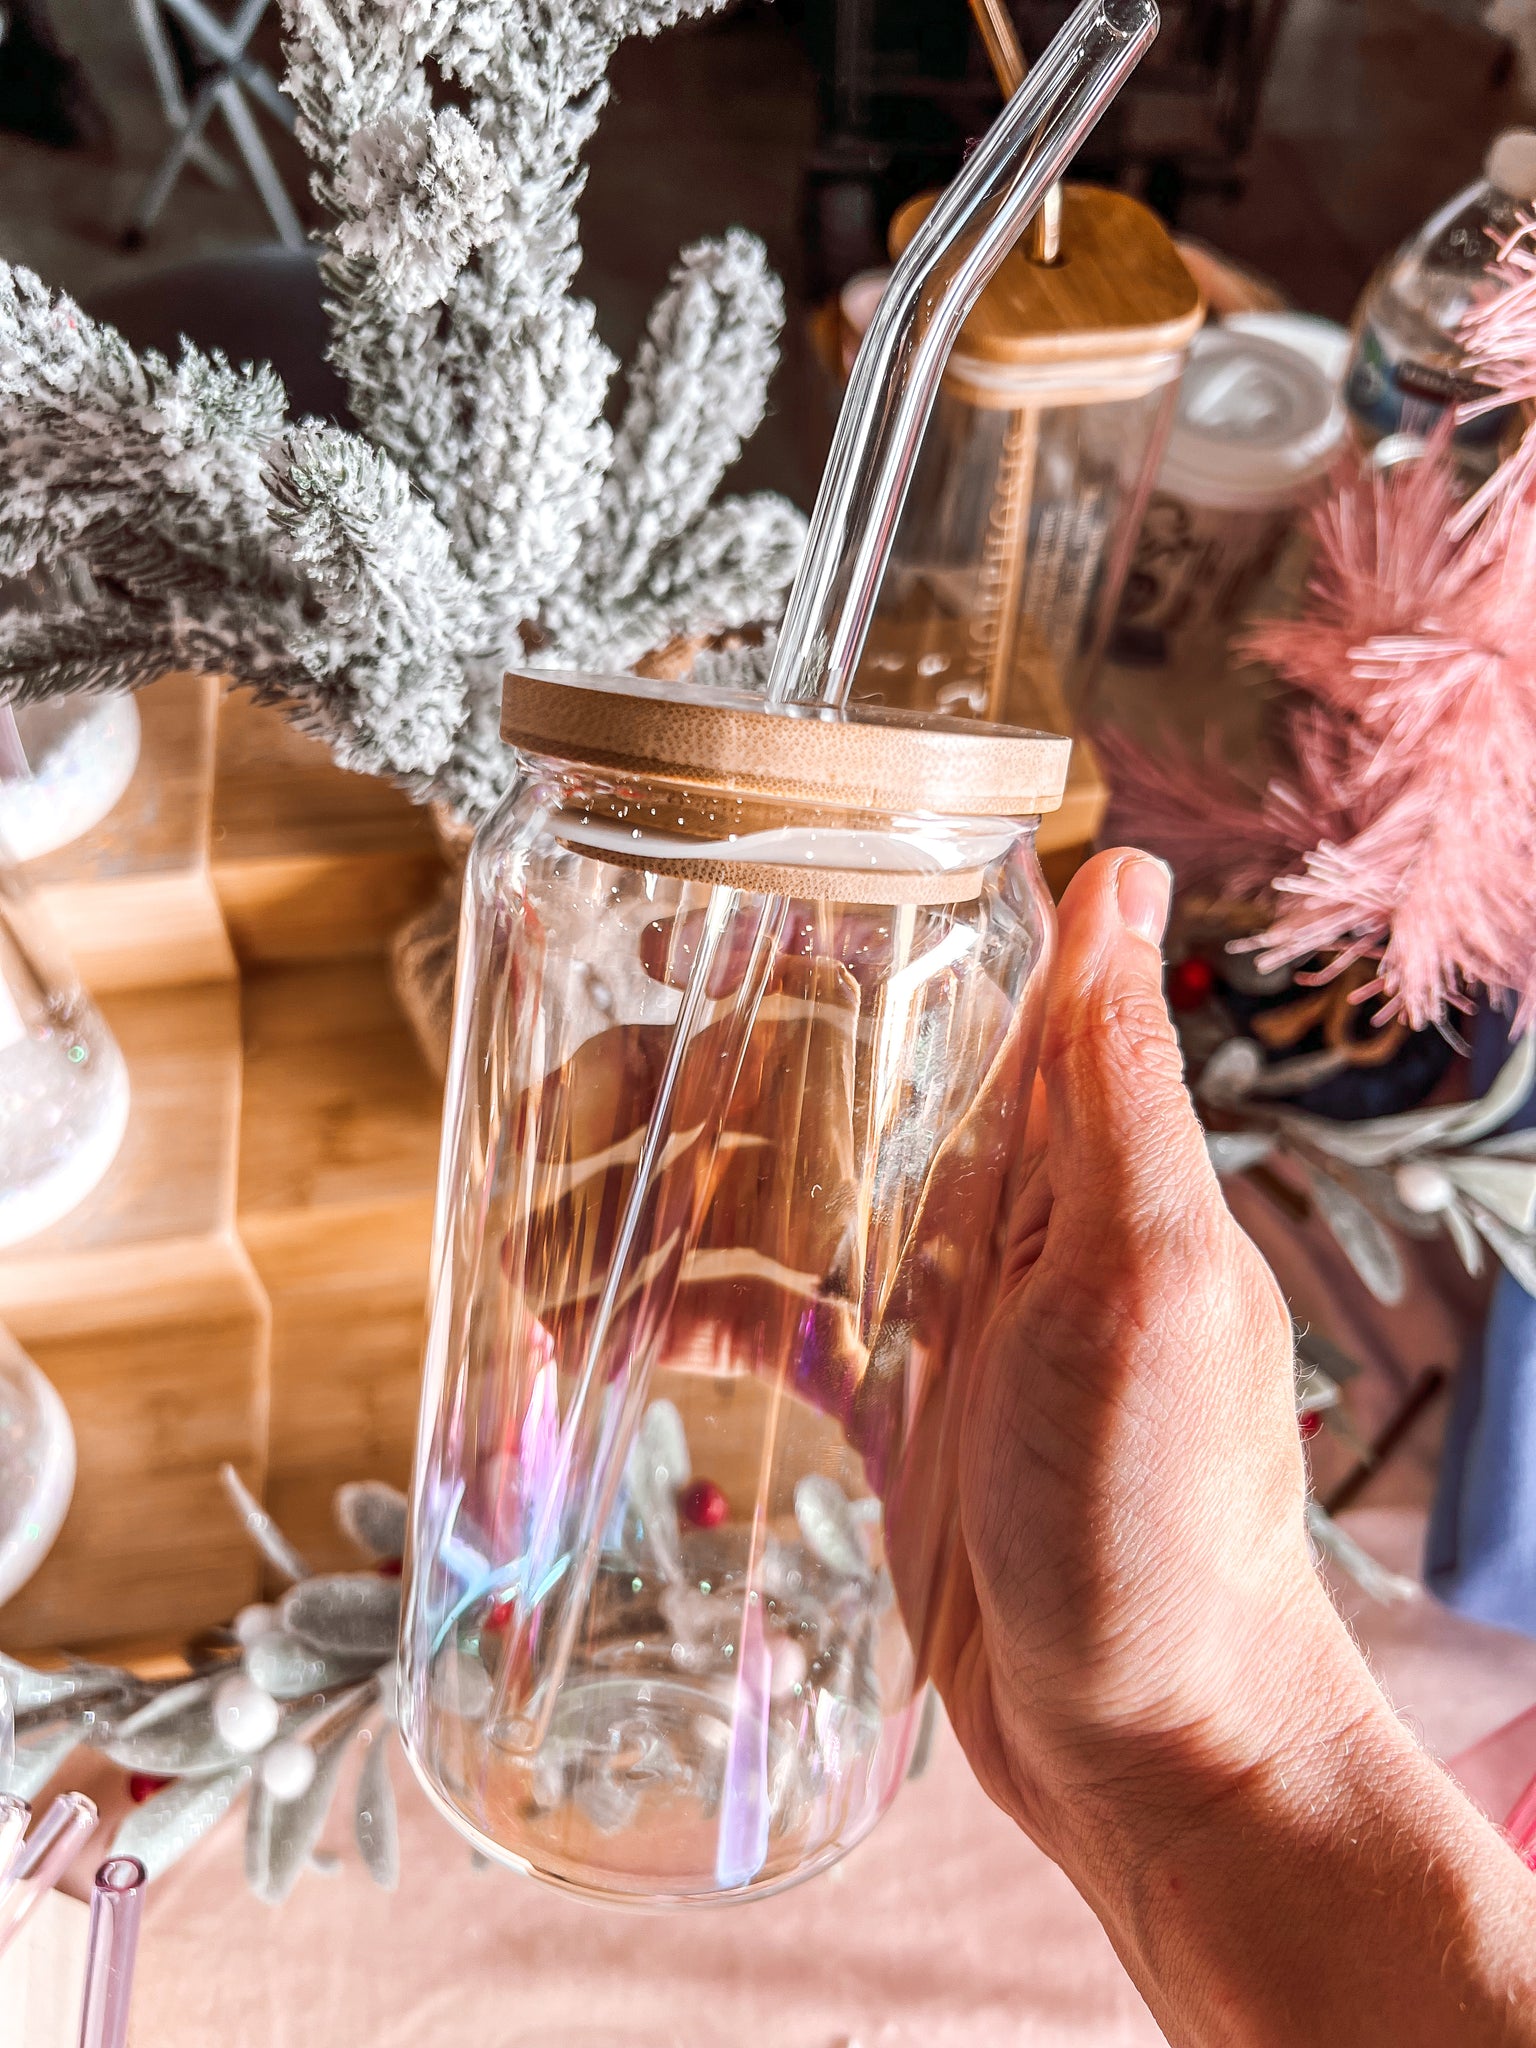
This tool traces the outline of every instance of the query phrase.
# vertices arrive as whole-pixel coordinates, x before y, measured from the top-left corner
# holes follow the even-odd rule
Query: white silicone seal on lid
[[[1188,501],[1221,509],[1254,509],[1291,503],[1330,468],[1347,433],[1347,421],[1333,385],[1316,363],[1295,349],[1266,338],[1216,326],[1195,336],[1179,397],[1178,410],[1158,478],[1159,488]]]

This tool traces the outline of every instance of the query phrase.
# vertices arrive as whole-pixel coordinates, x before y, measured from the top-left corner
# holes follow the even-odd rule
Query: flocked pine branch
[[[310,696],[309,720],[320,725],[342,765],[377,773],[431,772],[442,764],[465,713],[465,659],[481,647],[488,627],[479,596],[454,565],[446,531],[391,458],[350,433],[320,427],[296,430],[283,443],[281,467],[274,469],[274,499],[292,560],[327,597],[323,619],[305,631],[294,650],[322,688]]]
[[[532,646],[545,664],[629,666],[654,647],[773,625],[804,537],[800,514],[771,496],[711,501],[722,475],[762,415],[783,303],[757,244],[739,231],[687,251],[649,324],[616,439],[604,417],[613,368],[589,305],[573,296],[583,152],[605,102],[607,65],[620,39],[706,12],[721,0],[588,0],[560,9],[524,0],[284,0],[290,91],[329,226],[321,260],[337,362],[361,435],[293,425],[276,378],[186,351],[176,367],[130,348],[19,271],[0,276],[0,569],[69,561],[71,593],[0,633],[0,698],[144,682],[170,665],[212,667],[279,699],[350,766],[394,775],[472,819],[496,799],[511,769],[494,733],[502,663]],[[710,674],[746,677],[722,654]]]

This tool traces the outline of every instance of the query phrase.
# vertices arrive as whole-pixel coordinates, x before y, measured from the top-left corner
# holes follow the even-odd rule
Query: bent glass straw
[[[773,703],[813,702],[837,711],[846,703],[925,429],[953,342],[1002,261],[1157,31],[1156,0],[1083,0],[922,225],[897,266],[856,358],[776,652],[767,698]],[[722,938],[740,901],[737,890],[714,888],[589,1337],[570,1412],[562,1426],[555,1478],[542,1515],[547,1548],[570,1559],[540,1612],[534,1589],[550,1581],[543,1556],[534,1557],[503,1653],[489,1720],[506,1746],[530,1754],[543,1742],[596,1570],[603,1529],[643,1410],[649,1355],[626,1362],[618,1415],[600,1418],[610,1377],[601,1366],[620,1293],[630,1277],[669,1130],[672,1101],[694,1023],[710,1015],[705,997]],[[740,998],[721,1068],[729,1072],[752,1025],[754,1002]],[[768,941],[776,925],[779,900],[763,898],[754,950]],[[568,1544],[555,1538],[575,1494],[576,1525]],[[551,1650],[535,1680],[534,1643],[543,1634]],[[581,1452],[594,1445],[590,1471],[581,1475]]]
[[[129,2009],[146,1872],[142,1863],[132,1856],[111,1857],[97,1871],[92,1894],[79,2048],[126,2048]]]
[[[1041,201],[1155,36],[1159,19],[1155,0],[1083,0],[917,231],[882,295],[857,356],[815,507],[802,563],[790,595],[769,686],[773,702],[815,701],[839,707],[847,700],[925,430],[953,344],[972,309]]]
[[[0,1954],[4,1953],[41,1897],[54,1886],[99,1824],[96,1805],[83,1794],[71,1793],[56,1796],[23,1846],[16,1875],[0,1900]]]

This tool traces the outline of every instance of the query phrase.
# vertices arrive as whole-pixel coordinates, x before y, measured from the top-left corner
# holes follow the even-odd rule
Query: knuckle
[[[1106,1037],[1131,1079],[1183,1085],[1183,1056],[1159,992],[1139,987],[1113,991],[1103,1004],[1102,1025]]]

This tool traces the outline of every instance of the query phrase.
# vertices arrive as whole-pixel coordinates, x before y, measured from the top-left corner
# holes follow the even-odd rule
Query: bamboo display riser
[[[95,1193],[60,1224],[0,1256],[0,1317],[54,1383],[74,1424],[78,1460],[74,1503],[56,1544],[35,1576],[0,1614],[0,1637],[10,1648],[79,1647],[108,1636],[182,1632],[219,1619],[252,1595],[258,1579],[248,1544],[222,1501],[217,1468],[228,1459],[259,1489],[265,1464],[269,1333],[268,1302],[234,1227],[241,1057],[238,989],[231,981],[183,988],[154,987],[97,998],[126,1058],[131,1094],[129,1125],[116,1161]]]
[[[396,791],[334,769],[322,747],[210,682],[173,676],[143,692],[141,769],[119,808],[97,833],[30,869],[124,1052],[132,1091],[128,1131],[117,1160],[96,1193],[53,1229],[0,1254],[0,1316],[55,1384],[75,1426],[79,1477],[65,1528],[35,1577],[0,1614],[0,1645],[24,1653],[178,1641],[260,1595],[261,1567],[218,1482],[226,1459],[274,1507],[318,1566],[350,1560],[329,1519],[336,1486],[367,1475],[406,1483],[414,1433],[440,1095],[392,998],[382,951],[393,928],[434,890],[442,871],[428,821]],[[189,900],[200,942],[182,944]]]
[[[137,697],[141,730],[139,765],[129,788],[107,819],[81,839],[28,865],[27,875],[88,987],[95,993],[150,986],[177,986],[236,977],[236,963],[210,870],[211,805],[220,690],[215,678],[173,675],[143,689]]]
[[[211,879],[231,942],[242,967],[381,954],[396,928],[429,898],[441,874],[441,859],[428,814],[380,779],[337,769],[325,748],[243,695],[229,695],[220,704],[212,789]]]
[[[245,1081],[237,1223],[272,1306],[267,1503],[312,1563],[322,1567],[356,1561],[331,1521],[331,1498],[341,1480],[367,1475],[406,1485],[415,1431],[440,1113],[440,1086],[428,1073],[395,1003],[382,962],[375,958],[254,972],[245,984]]]

